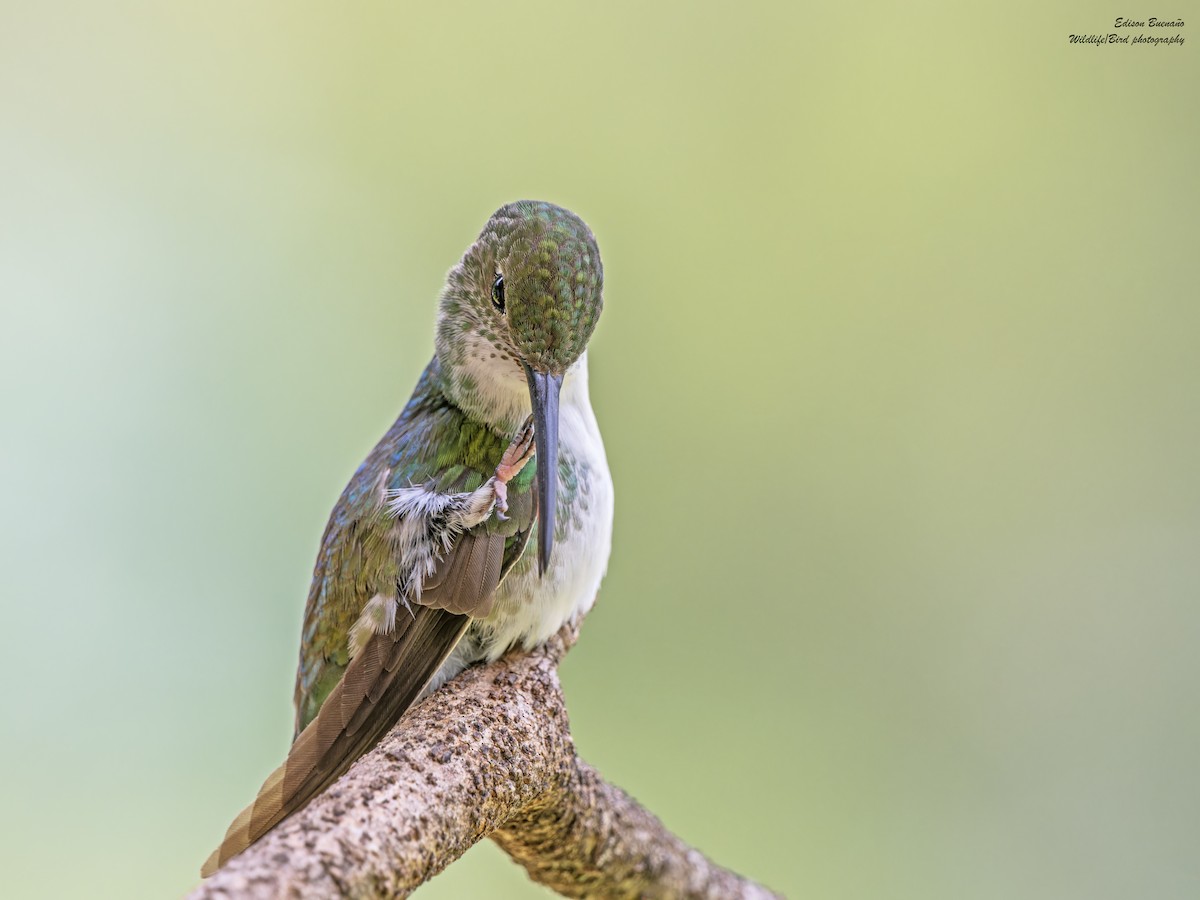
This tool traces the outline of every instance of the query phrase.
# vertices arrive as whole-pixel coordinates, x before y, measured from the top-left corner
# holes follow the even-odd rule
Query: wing
[[[388,539],[395,523],[383,507],[390,492],[418,485],[438,493],[473,491],[491,476],[510,440],[469,419],[441,394],[436,359],[426,370],[405,410],[357,471],[331,514],[317,559],[305,614],[295,692],[296,736],[312,720],[350,662],[349,636],[366,603],[376,594],[392,592],[405,562]],[[456,612],[486,616],[494,589],[524,550],[535,515],[534,493],[536,458],[508,485],[509,519],[492,518],[461,536],[422,587],[421,602]],[[499,573],[494,565],[497,552],[500,556]]]
[[[408,407],[359,469],[334,510],[324,535],[307,607],[296,691],[298,734],[283,765],[268,777],[254,802],[239,815],[201,871],[206,876],[320,793],[349,768],[353,761],[380,740],[418,696],[465,632],[471,618],[487,615],[498,585],[525,549],[535,518],[533,462],[509,484],[509,518],[502,521],[493,516],[458,536],[423,582],[418,606],[395,613],[388,627],[361,640],[359,652],[351,654],[351,634],[374,599],[395,593],[413,560],[402,558],[407,545],[396,540],[397,522],[384,506],[389,491],[418,485],[437,495],[471,491],[483,483],[503,454],[507,441],[468,420],[436,391],[436,364],[431,364]]]

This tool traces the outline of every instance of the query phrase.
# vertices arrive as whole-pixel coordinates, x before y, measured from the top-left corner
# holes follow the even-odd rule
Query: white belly
[[[532,542],[499,587],[491,615],[473,623],[468,633],[426,689],[432,691],[472,662],[496,659],[512,646],[534,647],[548,639],[568,621],[587,613],[595,599],[610,556],[614,502],[613,487],[601,436],[588,396],[586,361],[570,373],[564,384],[560,403],[559,458],[578,472],[576,493],[567,509],[560,502],[559,523],[563,529],[554,544],[548,571],[539,576]],[[560,480],[558,497],[568,499],[567,486]]]
[[[493,613],[476,628],[486,645],[487,659],[494,659],[517,642],[528,648],[545,641],[567,622],[589,611],[595,599],[610,556],[613,515],[613,487],[600,434],[584,389],[581,403],[563,404],[560,409],[560,458],[578,472],[576,493],[569,508],[558,510],[563,532],[554,545],[548,571],[539,576],[532,544],[498,589]],[[567,493],[565,485],[559,484],[559,497]]]

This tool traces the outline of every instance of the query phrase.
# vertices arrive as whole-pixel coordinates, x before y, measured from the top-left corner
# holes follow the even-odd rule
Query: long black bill
[[[538,495],[538,545],[539,573],[544,575],[549,565],[555,528],[556,493],[558,465],[559,397],[563,376],[538,372],[525,365],[534,418],[536,449],[536,472]]]

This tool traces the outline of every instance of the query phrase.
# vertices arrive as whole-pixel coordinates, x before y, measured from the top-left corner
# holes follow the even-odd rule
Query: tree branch
[[[717,865],[670,833],[654,816],[576,757],[556,666],[578,635],[569,625],[543,647],[529,653],[512,653],[493,664],[470,668],[408,712],[388,736],[327,791],[201,884],[190,896],[192,900],[223,898],[403,897],[450,864],[481,838],[491,836],[533,879],[568,897],[767,898],[777,895]]]

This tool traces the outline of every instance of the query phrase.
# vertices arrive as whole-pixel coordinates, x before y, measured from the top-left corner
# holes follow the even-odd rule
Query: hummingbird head
[[[536,469],[538,492],[538,545],[540,570],[544,573],[549,562],[554,532],[558,458],[558,408],[563,381],[584,353],[602,310],[603,269],[595,239],[587,225],[572,212],[543,201],[519,201],[498,209],[449,276],[441,301],[437,329],[437,351],[448,393],[466,412],[510,433],[532,408],[537,446]]]

